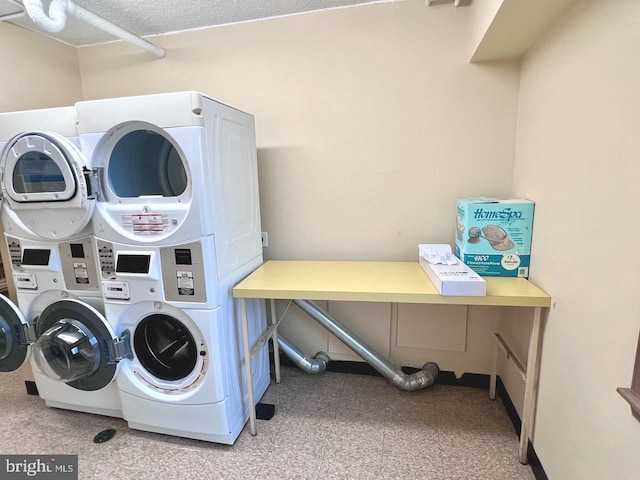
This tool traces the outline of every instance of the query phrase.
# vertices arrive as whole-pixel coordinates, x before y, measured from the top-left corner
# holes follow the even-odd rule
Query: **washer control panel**
[[[12,266],[16,269],[20,269],[22,266],[22,252],[20,242],[17,238],[7,237],[7,244]]]
[[[92,237],[86,237],[81,239],[68,242],[60,242],[58,246],[62,271],[67,289],[71,290],[92,291],[99,291],[100,287],[99,279],[96,270],[96,257],[95,248]]]
[[[202,245],[199,241],[191,243],[160,248],[160,255],[165,299],[169,301],[201,303],[207,301]]]
[[[99,260],[101,275],[103,279],[115,279],[115,263],[113,250],[113,246],[111,243],[100,240],[97,241]]]

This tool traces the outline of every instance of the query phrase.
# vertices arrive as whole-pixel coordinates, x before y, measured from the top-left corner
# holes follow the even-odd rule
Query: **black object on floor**
[[[263,403],[256,403],[256,418],[260,420],[270,420],[274,416],[275,412],[275,405],[271,404]]]
[[[115,429],[108,429],[99,433],[94,437],[93,442],[98,444],[100,443],[104,443],[112,439],[116,434],[117,433]]]
[[[39,394],[35,381],[30,381],[26,380],[25,383],[27,394],[36,396],[39,395]]]

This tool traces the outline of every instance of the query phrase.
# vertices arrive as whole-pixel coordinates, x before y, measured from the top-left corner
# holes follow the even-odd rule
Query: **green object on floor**
[[[104,443],[112,439],[116,434],[117,433],[115,429],[108,429],[99,433],[94,437],[93,442],[96,443]]]

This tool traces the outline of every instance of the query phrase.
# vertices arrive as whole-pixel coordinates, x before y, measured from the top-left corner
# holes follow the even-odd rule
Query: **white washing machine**
[[[229,444],[234,442],[249,417],[247,385],[244,375],[240,320],[231,295],[232,286],[262,264],[261,236],[254,117],[195,92],[156,95],[76,103],[81,149],[100,173],[101,191],[93,222],[100,263],[106,314],[120,336],[129,331],[132,358],[121,361],[117,380],[124,417],[132,428]],[[259,400],[270,382],[268,355],[266,346],[253,362],[253,380]],[[263,301],[252,302],[249,323],[254,341],[264,329],[266,317]]]
[[[18,301],[17,309],[7,297],[0,298],[3,315],[2,328],[5,345],[15,349],[15,357],[7,346],[0,357],[7,365],[0,365],[0,370],[7,371],[20,367],[31,352],[33,373],[39,394],[49,406],[116,416],[121,416],[120,402],[115,382],[104,380],[104,369],[111,370],[114,345],[108,346],[102,340],[105,332],[113,332],[104,316],[98,265],[90,222],[95,203],[88,180],[90,174],[83,156],[77,147],[76,118],[74,106],[50,109],[0,114],[0,138],[3,142],[0,157],[2,196],[2,219]],[[95,351],[91,353],[82,347],[82,334]],[[52,328],[59,333],[55,337]]]
[[[241,332],[229,293],[241,276],[232,274],[226,282],[216,282],[214,236],[208,236],[188,243],[161,247],[127,245],[99,240],[100,248],[113,254],[116,272],[112,279],[104,282],[105,307],[108,315],[120,319],[117,332],[130,332],[130,348],[134,357],[120,362],[117,384],[120,391],[123,413],[131,428],[221,443],[233,444],[248,419],[248,394],[243,363],[244,354],[240,344]],[[266,348],[253,362],[256,398],[260,398],[268,386],[270,379]],[[256,302],[251,305],[252,337],[257,338],[265,321],[263,304]],[[249,266],[255,269],[261,264],[261,258],[256,258]]]

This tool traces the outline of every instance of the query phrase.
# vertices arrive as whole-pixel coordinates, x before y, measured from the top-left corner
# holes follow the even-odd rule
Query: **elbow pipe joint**
[[[423,365],[422,370],[409,375],[402,373],[400,373],[389,380],[400,390],[409,391],[419,390],[434,384],[437,379],[439,372],[439,368],[437,364],[433,362],[428,362]]]
[[[37,25],[50,32],[55,33],[62,31],[66,25],[68,5],[68,0],[53,0],[50,5],[48,13],[44,12],[42,0],[23,0],[23,4],[28,14]]]
[[[327,353],[323,352],[319,352],[312,358],[302,352],[293,344],[279,333],[278,340],[279,348],[300,368],[307,373],[316,375],[324,372],[330,359]]]
[[[42,0],[22,0],[25,10],[34,23],[47,31],[54,33],[60,32],[65,28],[68,13],[102,30],[148,51],[160,58],[165,57],[165,50],[132,33],[125,29],[77,5],[71,0],[52,0],[50,5],[48,14],[44,12]]]

